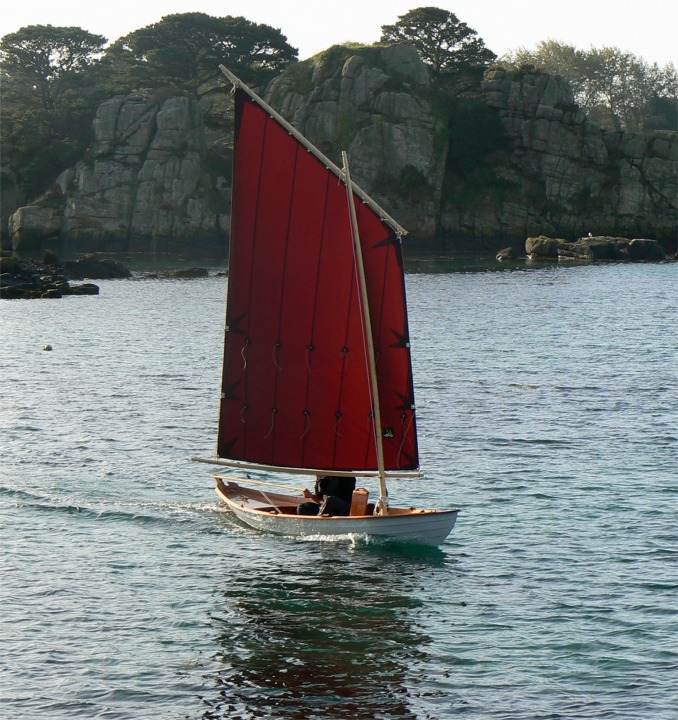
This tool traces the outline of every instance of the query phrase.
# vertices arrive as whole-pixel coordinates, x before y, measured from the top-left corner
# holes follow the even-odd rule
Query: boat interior
[[[246,487],[239,484],[237,478],[213,474],[212,476],[216,481],[218,493],[225,499],[240,503],[253,511],[264,513],[298,516],[297,511],[298,505],[307,499],[301,496],[284,495]],[[373,517],[375,504],[368,502],[368,491],[362,488],[355,490],[350,513],[350,517]],[[407,515],[431,512],[423,509],[390,507],[387,515]]]

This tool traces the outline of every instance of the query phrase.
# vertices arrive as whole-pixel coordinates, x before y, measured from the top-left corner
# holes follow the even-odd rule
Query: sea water
[[[407,278],[422,466],[428,479],[391,482],[393,502],[462,509],[452,536],[438,549],[379,546],[358,539],[304,542],[258,534],[240,526],[218,503],[208,467],[189,462],[192,454],[213,454],[224,320],[225,278],[190,280],[141,279],[102,281],[100,296],[0,303],[2,402],[0,416],[0,717],[39,719],[256,718],[527,719],[674,720],[678,703],[678,398],[677,264],[510,267],[506,269],[422,272],[416,263]]]

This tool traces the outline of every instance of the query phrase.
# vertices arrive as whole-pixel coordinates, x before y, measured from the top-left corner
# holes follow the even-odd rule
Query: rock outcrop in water
[[[95,295],[99,293],[99,287],[91,282],[74,284],[73,280],[125,278],[131,277],[131,271],[118,261],[86,257],[73,261],[59,262],[55,257],[46,259],[42,264],[29,261],[22,261],[15,257],[1,256],[0,261],[0,299],[60,298],[67,295]]]
[[[528,238],[525,245],[526,254],[532,259],[553,259],[579,261],[624,261],[628,262],[651,261],[661,261],[669,259],[660,243],[652,239],[630,239],[618,237],[594,236],[580,238],[573,242],[569,242],[565,240],[540,236]]]
[[[464,240],[470,250],[485,241],[496,250],[511,240],[515,247],[528,237],[542,235],[575,239],[589,232],[603,236],[648,237],[670,244],[678,237],[678,132],[657,132],[650,134],[603,131],[574,105],[571,89],[562,79],[544,74],[490,69],[475,92],[503,127],[504,147],[483,160],[490,164],[490,180],[474,185],[460,175],[448,156],[451,132],[426,68],[410,45],[387,47],[333,48],[313,59],[291,66],[269,86],[264,97],[336,163],[342,149],[348,149],[353,177],[416,238]],[[229,191],[226,168],[230,152],[222,140],[231,134],[229,87],[213,84],[202,89],[200,101],[183,97],[161,98],[147,90],[111,99],[100,107],[95,122],[95,141],[86,158],[61,175],[46,195],[14,213],[8,225],[14,246],[26,253],[53,244],[71,251],[180,252],[187,254],[222,248],[226,236]]]

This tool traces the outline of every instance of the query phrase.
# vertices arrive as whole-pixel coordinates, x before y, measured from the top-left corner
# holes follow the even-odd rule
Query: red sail
[[[273,466],[336,470],[377,470],[371,387],[346,187],[332,170],[239,87],[236,93],[234,165],[225,351],[217,454],[223,458]],[[400,242],[393,229],[373,209],[355,196],[377,365],[385,470],[416,470],[418,458],[408,324]]]

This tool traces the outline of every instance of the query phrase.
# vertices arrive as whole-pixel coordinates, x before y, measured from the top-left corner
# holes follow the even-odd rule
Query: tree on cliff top
[[[416,47],[422,60],[432,68],[434,74],[438,76],[467,67],[482,66],[488,65],[496,59],[496,55],[486,47],[483,40],[466,23],[460,22],[455,14],[435,7],[423,7],[414,9],[399,17],[395,24],[382,26],[381,42],[388,43],[407,41]]]
[[[108,66],[109,81],[121,88],[130,89],[143,86],[179,85],[193,92],[202,82],[218,73],[218,64],[225,64],[244,79],[257,84],[262,84],[282,71],[288,64],[296,59],[298,51],[289,45],[281,32],[267,25],[253,23],[242,17],[212,17],[202,12],[166,15],[159,22],[133,32],[115,42],[107,52],[103,62]]]
[[[93,34],[77,27],[55,27],[51,25],[35,25],[22,28],[18,31],[4,36],[0,42],[0,56],[4,99],[49,111],[56,109],[66,93],[80,85],[84,74],[91,68],[107,41],[105,37]]]
[[[678,76],[675,66],[670,63],[661,68],[655,63],[651,65],[641,58],[614,47],[592,48],[588,51],[577,50],[574,46],[551,40],[540,42],[534,51],[520,48],[507,56],[508,61],[518,68],[531,67],[564,77],[571,85],[576,103],[588,112],[590,116],[602,126],[611,129],[641,130],[664,129],[675,130],[678,126]]]
[[[92,34],[78,27],[60,27],[33,25],[4,36],[0,41],[0,69],[3,99],[0,139],[2,143],[4,160],[14,168],[20,185],[29,197],[42,193],[60,172],[81,157],[91,138],[91,119],[101,99],[95,86],[94,72],[97,60],[106,42],[106,37]]]

